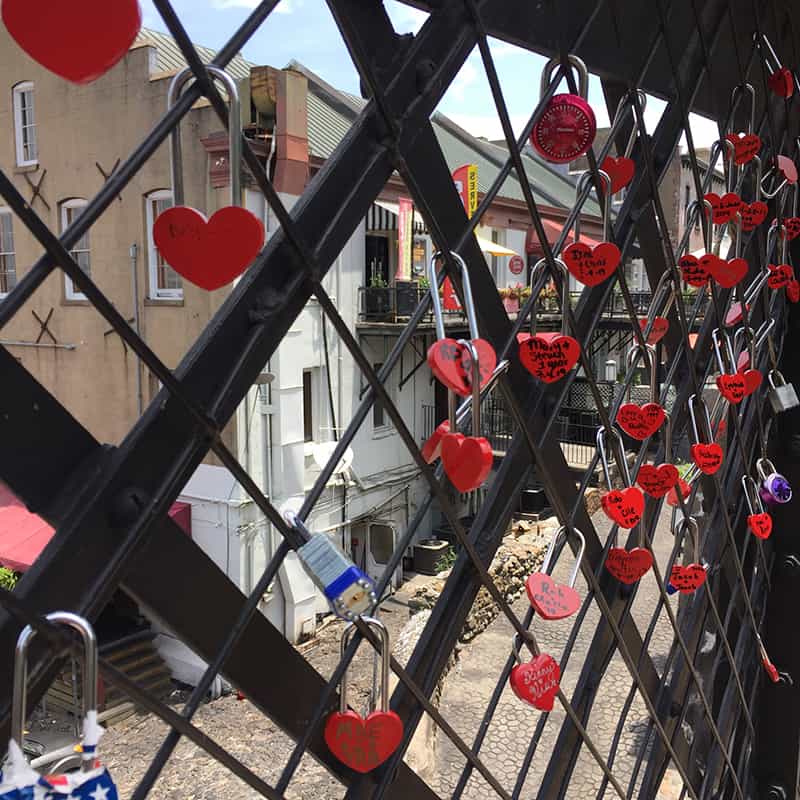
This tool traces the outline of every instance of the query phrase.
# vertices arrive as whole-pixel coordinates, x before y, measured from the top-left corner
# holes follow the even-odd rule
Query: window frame
[[[0,217],[7,216],[11,219],[11,242],[12,250],[6,251],[2,250],[3,244],[1,235],[0,237],[0,258],[10,255],[14,257],[14,275],[13,284],[10,284],[7,291],[3,291],[0,283],[0,299],[4,298],[13,290],[17,283],[16,262],[16,244],[14,234],[14,227],[13,225],[14,215],[11,209],[6,206],[0,206]],[[1,274],[9,275],[8,270]]]
[[[35,112],[35,86],[33,81],[24,81],[15,85],[12,90],[12,106],[13,110],[16,165],[21,167],[39,166],[37,128]],[[33,131],[32,141],[35,157],[31,159],[25,159],[25,146],[24,131],[26,127],[23,122],[22,113],[22,96],[30,91],[32,101],[31,106],[33,119],[33,123],[27,126]]]
[[[184,290],[181,276],[165,262],[166,266],[174,272],[182,282],[180,288],[158,288],[158,251],[154,241],[153,228],[155,221],[152,204],[159,200],[170,199],[174,202],[173,192],[168,189],[159,189],[148,193],[145,197],[145,218],[147,238],[148,286],[148,299],[156,301],[175,301],[184,299]]]
[[[74,209],[83,209],[88,205],[88,201],[82,198],[71,198],[61,202],[59,208],[61,227],[61,233],[63,234],[71,223],[68,219],[68,211]],[[65,296],[68,301],[86,301],[87,299],[84,294],[76,289],[70,276],[65,274]],[[84,235],[87,240],[87,249],[79,249],[76,244],[69,252],[74,258],[76,253],[81,252],[87,252],[89,259],[89,267],[86,274],[91,277],[91,243],[89,230]]]

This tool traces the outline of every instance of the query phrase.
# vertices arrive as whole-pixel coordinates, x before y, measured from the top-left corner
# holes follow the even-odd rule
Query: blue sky
[[[281,0],[276,9],[244,49],[244,56],[256,63],[283,67],[294,57],[335,86],[355,94],[359,93],[357,73],[324,0]],[[502,134],[477,47],[464,65],[439,106],[440,110],[475,135],[499,138]],[[503,42],[492,41],[492,50],[514,127],[518,131],[527,120],[538,97],[539,78],[544,58]],[[173,5],[196,43],[219,49],[259,0],[173,0]],[[397,32],[416,32],[426,19],[426,14],[394,0],[386,0],[386,6]],[[717,136],[716,125],[693,116],[692,126],[697,144],[708,146]],[[590,101],[597,114],[599,125],[608,124],[599,81],[593,78],[590,83]],[[163,30],[167,29],[149,0],[141,0],[145,26]],[[651,98],[647,111],[648,131],[653,130],[664,104]]]

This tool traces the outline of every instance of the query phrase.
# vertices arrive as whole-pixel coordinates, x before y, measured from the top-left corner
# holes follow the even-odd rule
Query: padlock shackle
[[[231,76],[221,68],[208,64],[204,67],[212,77],[223,85],[228,95],[229,105],[228,125],[229,129],[229,156],[231,195],[231,206],[242,206],[241,173],[242,143],[241,120],[241,105],[237,85]],[[174,205],[181,206],[185,204],[182,153],[179,124],[170,133],[170,161],[173,201]],[[175,75],[169,86],[167,96],[167,111],[172,109],[189,80],[195,78],[192,68],[186,67]]]
[[[588,99],[589,73],[586,65],[584,61],[575,55],[569,54],[567,60],[572,68],[578,73],[578,90],[579,94],[584,100]],[[561,66],[561,61],[560,57],[552,57],[545,65],[542,71],[540,82],[540,98],[546,94],[550,85],[554,71]],[[566,73],[563,78],[566,79]]]
[[[665,432],[664,439],[665,457],[664,459],[665,463],[672,463],[672,425],[671,414],[665,410]]]
[[[641,89],[631,89],[622,96],[617,106],[608,136],[608,141],[615,139],[626,117],[630,114],[633,118],[631,131],[622,157],[630,158],[639,129],[639,122],[633,100],[634,93],[638,95],[639,105],[643,115],[647,104],[647,94]]]
[[[605,186],[604,192],[596,192],[599,205],[602,209],[603,242],[611,242],[611,232],[610,217],[611,205],[609,198],[612,183],[609,174],[602,169],[598,169],[597,174]],[[576,208],[581,209],[578,203],[587,185],[592,179],[593,175],[592,171],[585,171],[580,175],[576,184]],[[574,242],[578,242],[580,238],[581,216],[579,212],[576,216],[573,228]],[[584,201],[588,198],[588,194]]]
[[[777,369],[773,369],[768,373],[767,378],[770,388],[775,389],[788,384],[781,372]],[[780,382],[776,384],[775,375],[780,379]]]
[[[746,82],[734,87],[731,94],[731,100],[729,114],[728,116],[732,123],[742,95],[745,93],[750,93],[750,112],[748,120],[747,134],[752,134],[755,129],[756,101],[756,95],[754,87],[750,83]]]
[[[764,186],[771,178],[773,173],[777,171],[777,160],[763,176],[759,184],[760,194],[767,199],[774,199],[788,183],[788,179],[784,176],[783,180],[776,188],[769,190]]]
[[[688,230],[690,226],[690,219],[695,208],[698,208],[699,221],[703,227],[704,239],[704,248],[709,255],[713,250],[713,208],[711,202],[704,198],[701,200],[694,199],[687,207],[684,222],[684,227]],[[688,254],[690,245],[691,236],[687,236],[684,255]],[[699,208],[702,204],[705,214],[700,215]]]
[[[481,388],[479,354],[472,341],[468,340],[458,340],[458,344],[465,348],[468,352],[470,357],[471,373],[468,377],[470,383],[471,391],[472,435],[475,437],[480,437]]]
[[[533,296],[533,291],[534,285],[540,273],[546,271],[548,263],[546,258],[541,258],[536,263],[532,269],[529,285],[531,293],[531,305],[529,325],[529,331],[532,336],[536,334],[537,325],[536,302],[538,298]]]
[[[712,332],[712,341],[717,362],[718,367],[722,375],[728,374],[733,374],[736,372],[736,364],[730,339],[727,331],[716,327]],[[725,345],[725,354],[720,350],[720,337]],[[729,373],[725,363],[725,357],[727,357],[732,371]]]
[[[748,473],[742,474],[741,483],[745,499],[751,516],[760,513],[764,513],[764,510],[756,482]]]
[[[678,533],[684,532],[684,541],[686,535],[685,528],[690,528],[693,547],[693,559],[694,563],[700,563],[699,530],[699,526],[696,519],[692,516],[683,516],[677,523],[675,532]]]
[[[374,617],[363,616],[359,619],[378,635],[381,647],[379,655],[381,659],[380,682],[380,703],[379,710],[383,712],[388,711],[389,680],[390,674],[391,656],[388,630],[380,620]],[[352,636],[357,629],[355,623],[349,623],[344,629],[340,642],[340,657],[343,658]],[[347,686],[348,672],[346,668],[341,679],[339,688],[340,696],[340,714],[348,711],[347,698]],[[373,690],[373,700],[376,695]]]
[[[444,251],[438,250],[432,256],[429,263],[428,274],[436,331],[438,340],[446,338],[442,306],[438,291],[438,276],[436,266],[437,260],[441,259],[446,266]],[[467,317],[471,340],[479,338],[479,334],[468,268],[463,258],[456,251],[450,251],[450,255],[457,263],[461,269],[462,289],[464,297],[464,309]]]
[[[502,375],[508,370],[510,363],[510,359],[505,359],[497,363],[497,364],[492,374],[480,390],[481,398],[485,397],[494,386]],[[473,401],[471,396],[460,404],[456,411],[456,425],[460,425],[467,416],[470,411]],[[451,426],[451,432],[455,432],[456,428]],[[451,393],[454,399],[456,394]]]
[[[659,314],[659,310],[663,304],[662,314],[666,316],[675,301],[676,293],[674,275],[671,269],[667,268],[662,274],[651,297],[651,299],[646,316],[647,323],[652,322]],[[666,299],[662,301],[662,295],[666,295]]]
[[[755,334],[756,343],[755,344],[757,351],[760,350],[776,323],[774,317],[770,317],[761,324]]]
[[[619,432],[614,428],[606,429],[605,426],[600,426],[597,431],[596,438],[596,443],[609,492],[613,487],[607,455],[605,440],[606,435],[611,435],[614,441],[614,447],[613,456],[616,463],[625,487],[630,488],[632,483],[622,438]]]
[[[82,701],[83,718],[85,718],[92,712],[97,713],[98,646],[93,627],[86,619],[69,612],[58,611],[46,615],[45,619],[50,623],[68,626],[79,632],[84,643],[84,655]],[[22,750],[24,742],[24,728],[27,717],[26,709],[27,661],[28,646],[38,632],[30,626],[26,626],[18,637],[15,652],[12,703],[11,736]],[[94,758],[84,759],[82,761],[82,771],[90,771],[93,767]]]
[[[702,397],[698,397],[696,394],[692,394],[688,401],[688,407],[694,439],[696,444],[711,443],[714,441],[711,419],[706,405]],[[698,404],[703,408],[706,429],[704,433],[707,434],[707,442],[704,436],[700,431],[695,414],[695,405]]]
[[[777,474],[777,470],[771,460],[765,456],[763,456],[756,461],[756,469],[757,473],[762,480],[766,480],[772,474]]]
[[[776,71],[782,68],[782,64],[766,35],[762,32],[755,32],[754,38],[760,46],[760,49],[767,51],[763,53],[764,58],[764,62],[771,76]],[[771,58],[772,63],[769,62]]]
[[[562,524],[555,532],[549,544],[540,572],[549,575],[551,574],[557,560],[553,560],[554,553],[558,540],[562,533],[565,535],[565,544],[569,539],[570,530]],[[584,554],[586,545],[584,536],[578,528],[571,528],[572,532],[578,537],[579,543],[579,548],[569,578],[568,584],[572,589],[574,587]]]
[[[641,357],[643,365],[650,370],[650,397],[649,402],[654,403],[658,403],[658,384],[656,370],[656,351],[654,345],[646,344],[645,345],[637,344],[631,347],[626,356],[626,373],[635,367]],[[626,399],[630,402],[632,390],[632,385],[628,384]]]
[[[752,328],[743,326],[734,331],[733,348],[737,360],[736,362],[738,367],[738,356],[747,348],[750,361],[750,368],[755,370],[756,360],[756,356],[757,342],[756,335]],[[740,337],[745,340],[745,346],[740,349],[739,342]]]

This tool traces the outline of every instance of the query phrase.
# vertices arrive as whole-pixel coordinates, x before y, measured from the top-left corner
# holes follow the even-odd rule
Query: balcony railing
[[[359,288],[359,313],[358,318],[360,322],[404,322],[413,314],[426,289],[421,289],[416,284],[410,283],[397,286]],[[560,302],[557,297],[540,295],[535,303],[535,312],[539,318],[551,320],[560,319]],[[628,308],[622,295],[615,292],[607,299],[602,316],[607,319],[628,318]],[[631,300],[637,315],[644,316],[648,311],[652,296],[651,291],[631,292]],[[506,310],[512,318],[516,318],[520,305],[516,298],[508,298],[503,300]],[[455,322],[466,321],[463,312],[459,311],[444,311],[446,321],[451,320]],[[687,310],[693,308],[697,295],[692,292],[685,292],[684,299]],[[582,292],[570,292],[570,301],[573,308],[577,305]],[[703,316],[708,303],[707,293],[701,302],[699,317]],[[429,314],[425,320],[431,322],[433,317]],[[521,304],[525,303],[524,297]]]

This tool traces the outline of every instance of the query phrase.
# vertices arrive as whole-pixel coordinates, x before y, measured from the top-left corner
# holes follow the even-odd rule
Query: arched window
[[[61,234],[80,216],[87,203],[85,199],[75,198],[61,202]],[[70,253],[79,266],[87,275],[91,274],[90,240],[88,230],[71,249]],[[75,285],[69,276],[65,276],[66,299],[71,300],[86,300],[85,296]]]
[[[153,226],[160,213],[173,206],[173,198],[171,190],[158,190],[147,195],[145,199],[146,205],[146,223],[148,246],[149,287],[149,298],[154,299],[183,299],[182,279],[166,262],[156,246],[153,237]]]
[[[34,107],[34,84],[30,82],[24,82],[16,85],[13,89],[13,102],[16,150],[16,160],[18,166],[28,166],[38,164],[38,153]]]

